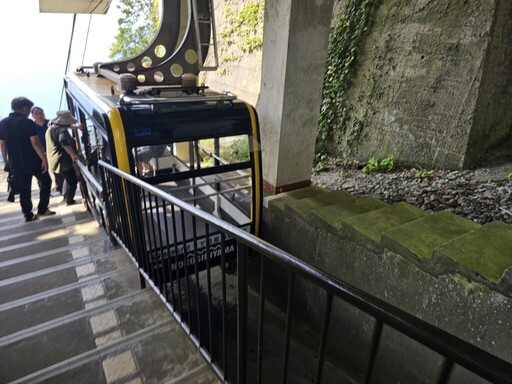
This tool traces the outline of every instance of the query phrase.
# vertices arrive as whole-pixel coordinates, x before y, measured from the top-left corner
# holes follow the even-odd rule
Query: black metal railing
[[[81,161],[77,161],[76,164],[80,174],[80,186],[82,194],[86,197],[85,202],[89,210],[93,215],[97,221],[104,225],[105,208],[104,201],[102,196],[103,192],[102,186],[91,173],[87,167]]]
[[[103,194],[111,233],[128,252],[138,267],[142,278],[152,286],[222,380],[226,382],[301,382],[296,377],[298,371],[312,362],[294,363],[294,369],[290,369],[292,350],[298,348],[292,326],[296,328],[299,318],[293,315],[293,304],[299,278],[322,292],[323,317],[313,343],[315,367],[308,382],[326,382],[326,361],[331,368],[332,356],[327,352],[332,344],[341,342],[343,335],[331,335],[333,306],[339,300],[369,315],[373,323],[366,362],[356,381],[371,383],[383,341],[383,332],[389,328],[423,345],[440,356],[434,383],[460,382],[452,376],[457,365],[493,383],[512,383],[512,367],[510,363],[392,306],[313,267],[256,237],[107,164],[100,161],[106,186]],[[275,313],[268,308],[274,307],[265,296],[270,296],[266,274],[277,265],[286,272],[288,289],[283,306],[284,312],[281,324],[274,327],[269,323],[276,320]],[[280,331],[279,337],[267,334],[270,328]],[[276,343],[280,338],[283,342],[269,350],[269,344]]]

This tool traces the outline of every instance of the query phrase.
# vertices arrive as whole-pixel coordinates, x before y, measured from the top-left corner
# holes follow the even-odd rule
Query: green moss
[[[377,243],[379,244],[382,234],[386,231],[425,216],[427,214],[420,209],[405,203],[399,203],[393,205],[390,207],[345,219],[343,224],[348,228],[352,228],[353,229]]]
[[[284,209],[286,205],[293,201],[310,197],[323,192],[324,191],[322,188],[314,186],[315,187],[311,187],[303,188],[278,195],[274,198],[268,200],[269,208],[276,208],[280,210]]]
[[[218,35],[224,46],[221,50],[221,59],[224,63],[243,60],[244,54],[263,49],[263,41],[264,0],[245,2],[241,7],[237,6],[236,2],[230,1],[226,1],[223,15],[225,20],[225,24],[219,31]]]
[[[386,239],[386,247],[398,253],[403,253],[404,249],[410,252],[416,257],[423,261],[429,261],[434,251],[442,245],[468,232],[478,229],[480,225],[461,217],[446,211],[442,211],[435,214],[428,215],[405,226],[398,227],[385,233]]]
[[[506,269],[512,266],[512,227],[502,222],[493,222],[483,226],[479,230],[469,233],[454,240],[454,241],[439,248],[438,252],[471,270],[481,276],[491,281],[498,283],[501,279]]]
[[[390,206],[380,200],[372,197],[364,196],[366,197],[359,197],[349,201],[320,209],[313,213],[315,218],[336,230],[340,229],[344,219],[349,217],[384,208]]]
[[[326,206],[332,206],[336,204],[342,204],[347,205],[351,204],[355,201],[355,197],[343,191],[334,191],[330,192],[320,193],[312,197],[299,200],[293,201],[288,204],[288,208],[292,210],[302,217],[302,218],[307,219],[312,211],[319,209]]]

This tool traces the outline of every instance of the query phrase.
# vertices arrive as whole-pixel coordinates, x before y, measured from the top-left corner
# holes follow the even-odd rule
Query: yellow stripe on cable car
[[[130,173],[130,169],[129,165],[127,148],[124,127],[121,116],[117,108],[112,108],[108,113],[108,117],[111,125],[111,129],[114,142],[115,154],[117,161],[117,167],[121,170],[127,173]]]
[[[260,221],[261,215],[261,174],[260,163],[261,165],[259,146],[260,146],[259,137],[259,132],[257,128],[256,118],[253,107],[249,104],[245,103],[249,112],[251,120],[252,140],[253,144],[254,160],[254,173],[255,171],[254,179],[256,184],[253,189],[255,194],[256,195],[252,197],[254,202],[251,206],[251,218],[254,222],[255,233],[254,234],[255,236],[259,236]],[[252,211],[254,206],[255,212]]]
[[[111,127],[114,144],[115,155],[117,160],[117,168],[127,173],[130,173],[127,148],[124,127],[121,116],[117,108],[113,108],[107,113]],[[122,183],[124,202],[126,212],[130,212],[127,190],[126,185],[126,181],[122,178]],[[129,238],[133,238],[133,227],[131,217],[129,214],[128,217]]]

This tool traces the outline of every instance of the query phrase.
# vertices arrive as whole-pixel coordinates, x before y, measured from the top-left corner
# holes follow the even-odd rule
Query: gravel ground
[[[329,159],[329,170],[312,175],[312,183],[330,190],[344,190],[354,195],[370,195],[390,203],[403,201],[429,212],[436,212],[442,210],[447,210],[481,224],[497,220],[512,224],[512,181],[507,177],[512,170],[512,158],[493,160],[481,164],[473,169],[460,171],[440,170],[427,171],[413,168],[403,169],[388,173],[376,173],[366,174],[360,171],[361,165],[351,163],[338,159]]]

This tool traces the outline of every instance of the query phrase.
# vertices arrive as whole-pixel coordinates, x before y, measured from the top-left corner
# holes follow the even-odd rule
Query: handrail
[[[101,193],[103,189],[101,185],[90,172],[84,164],[80,161],[76,161],[76,163],[81,173],[94,188],[97,192]]]
[[[181,212],[186,212],[193,216],[194,220],[198,219],[218,229],[228,237],[235,239],[239,243],[239,257],[243,255],[240,250],[250,249],[270,260],[278,263],[293,273],[298,274],[330,294],[343,300],[374,317],[377,321],[377,329],[385,324],[439,353],[449,360],[446,368],[450,372],[451,362],[458,364],[486,379],[496,383],[512,383],[512,364],[493,355],[449,333],[395,307],[363,291],[307,264],[290,254],[250,234],[195,207],[104,162],[100,160],[99,165],[128,182],[136,186],[167,203],[180,208]],[[243,347],[239,351],[239,357],[244,356]],[[450,377],[448,373],[440,375]],[[243,365],[240,370],[245,373]],[[243,266],[239,273],[244,272]],[[160,275],[155,277],[160,280]],[[238,305],[243,306],[243,302]]]

